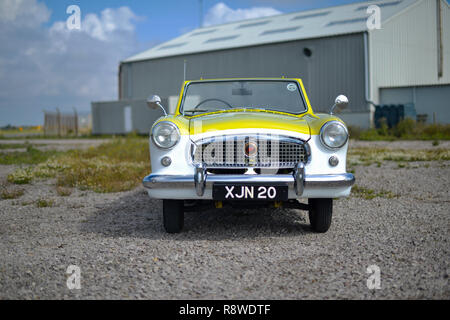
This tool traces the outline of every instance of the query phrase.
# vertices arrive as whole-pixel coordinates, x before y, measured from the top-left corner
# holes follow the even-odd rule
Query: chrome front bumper
[[[206,168],[201,166],[197,166],[193,175],[167,175],[151,174],[143,179],[143,184],[151,198],[162,199],[197,199],[212,200],[212,187],[214,183],[228,183],[232,184],[247,183],[263,183],[269,186],[272,184],[286,184],[289,188],[288,199],[305,198],[335,198],[348,196],[355,181],[355,177],[351,173],[315,175],[305,175],[304,164],[299,164],[294,171],[294,174],[278,175],[224,175],[206,174]]]

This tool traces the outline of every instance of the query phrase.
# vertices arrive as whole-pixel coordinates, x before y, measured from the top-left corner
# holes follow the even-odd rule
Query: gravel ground
[[[137,299],[359,299],[450,299],[450,289],[448,281],[449,263],[450,161],[444,162],[412,163],[406,168],[398,168],[397,163],[386,162],[381,166],[354,166],[358,186],[377,190],[387,190],[399,196],[392,199],[379,197],[367,200],[353,196],[335,202],[332,227],[326,234],[311,233],[306,212],[295,210],[238,210],[212,210],[200,213],[186,213],[185,232],[170,236],[162,230],[162,202],[149,200],[142,187],[125,193],[101,194],[76,190],[68,197],[59,197],[51,181],[43,181],[20,187],[25,190],[24,195],[17,200],[0,200],[0,299]],[[69,264],[81,267],[81,290],[69,290],[66,286],[66,271]],[[381,290],[369,290],[366,285],[368,266],[376,264],[381,270]],[[54,200],[53,207],[37,208],[35,203],[39,199]],[[0,184],[11,170],[12,166],[0,166]]]

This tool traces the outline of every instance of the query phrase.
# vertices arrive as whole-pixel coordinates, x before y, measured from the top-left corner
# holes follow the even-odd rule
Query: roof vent
[[[290,32],[295,31],[301,28],[301,26],[297,26],[297,27],[286,28],[280,29],[276,29],[264,31],[264,32],[260,34],[260,36],[265,35],[267,35],[279,33]]]
[[[296,16],[290,20],[296,20],[305,19],[317,17],[325,16],[331,13],[331,11],[327,11],[325,12],[316,13],[301,15]]]
[[[231,40],[239,37],[239,35],[233,35],[231,36],[230,36],[214,38],[209,39],[204,42],[205,43],[217,42],[222,41]]]
[[[157,49],[159,50],[163,50],[168,49],[175,48],[183,46],[187,44],[187,42],[183,42],[183,43],[172,44],[163,46]]]
[[[367,21],[368,17],[363,17],[361,18],[350,19],[344,20],[334,21],[327,24],[326,27],[328,27],[338,25],[348,24],[360,22],[364,22]]]
[[[235,28],[238,29],[252,27],[256,26],[265,25],[269,23],[270,22],[272,21],[269,20],[264,21],[256,22],[252,23],[242,24]]]
[[[193,37],[191,36],[197,36],[207,34],[213,33],[214,32],[218,30],[216,29],[209,29],[211,30],[200,31],[193,33],[189,36]]]

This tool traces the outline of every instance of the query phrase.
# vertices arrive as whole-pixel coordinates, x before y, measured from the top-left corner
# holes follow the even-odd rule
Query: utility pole
[[[203,0],[199,0],[199,27],[202,28],[203,26]]]
[[[79,137],[78,136],[78,115],[77,111],[75,107],[73,107],[74,115],[74,126],[75,136]]]
[[[57,114],[57,127],[58,137],[61,137],[61,114],[59,108],[56,108]]]

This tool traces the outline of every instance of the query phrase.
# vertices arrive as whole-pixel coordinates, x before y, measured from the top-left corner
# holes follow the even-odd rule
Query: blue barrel
[[[400,121],[406,118],[411,118],[416,120],[416,114],[415,105],[411,103],[406,104],[400,104],[396,105],[392,104],[388,105],[377,105],[375,108],[374,120],[376,129],[381,127],[381,119],[384,118],[386,119],[386,122],[389,128],[395,127]]]

